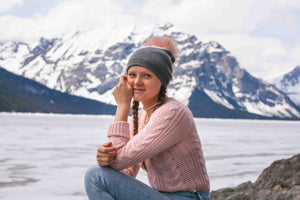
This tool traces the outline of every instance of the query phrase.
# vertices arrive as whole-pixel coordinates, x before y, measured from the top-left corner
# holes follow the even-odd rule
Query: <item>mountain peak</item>
[[[283,84],[286,87],[290,86],[288,85],[295,86],[297,84],[299,84],[300,78],[300,66],[295,67],[292,71],[291,71],[283,76],[282,80],[280,81],[282,85]]]
[[[167,29],[171,28],[175,26],[171,23],[167,23],[159,27],[159,29],[164,30],[169,30]]]
[[[299,106],[300,106],[300,66],[296,66],[294,69],[280,77],[274,79],[274,84],[280,89],[286,93],[294,102],[296,104]]]
[[[116,104],[111,93],[119,80],[119,76],[124,72],[128,57],[133,51],[141,45],[143,41],[153,35],[158,36],[168,35],[177,42],[181,55],[178,61],[178,65],[174,71],[174,77],[168,88],[168,95],[177,99],[190,107],[196,117],[218,117],[251,118],[264,117],[287,118],[300,117],[300,113],[283,93],[271,85],[252,76],[245,70],[241,69],[236,59],[220,44],[214,41],[203,43],[195,36],[181,31],[172,24],[168,23],[161,26],[142,26],[129,25],[118,27],[97,27],[79,31],[60,38],[48,40],[43,37],[31,52],[25,53],[20,56],[16,56],[17,52],[7,52],[10,57],[4,56],[0,61],[0,65],[9,70],[14,66],[14,71],[18,74],[37,81],[51,88],[74,95],[82,96],[111,104]]]
[[[294,71],[294,73],[300,74],[300,66],[296,66],[293,71]]]

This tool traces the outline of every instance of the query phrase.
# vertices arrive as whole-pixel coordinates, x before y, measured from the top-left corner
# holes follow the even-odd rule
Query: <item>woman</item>
[[[133,53],[127,64],[127,76],[121,76],[119,84],[115,87],[113,94],[117,104],[117,108],[114,123],[110,125],[108,132],[109,141],[98,148],[97,155],[98,165],[89,169],[86,174],[85,181],[86,192],[90,200],[111,200],[115,199],[142,200],[150,199],[157,200],[168,200],[209,199],[209,182],[200,141],[192,114],[188,108],[174,99],[166,96],[166,88],[172,78],[172,69],[176,54],[176,44],[169,37],[152,37],[140,48]],[[146,170],[151,187],[135,179],[140,167]],[[130,124],[127,122],[132,98],[133,98],[133,120]],[[139,101],[143,106],[143,110],[139,112]]]

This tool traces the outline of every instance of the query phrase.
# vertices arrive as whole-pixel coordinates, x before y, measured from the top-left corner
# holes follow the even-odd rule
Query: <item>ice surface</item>
[[[109,124],[113,122],[113,116],[73,115],[34,114],[0,113],[0,190],[0,199],[7,200],[26,199],[35,200],[77,200],[87,199],[84,189],[83,180],[85,172],[89,167],[96,164],[95,154],[98,146],[107,141],[106,135]],[[299,135],[300,125],[299,121],[222,120],[217,119],[195,119],[198,131],[202,144],[208,171],[210,177],[212,190],[237,185],[248,180],[255,181],[259,174],[275,160],[286,158],[300,152],[299,144],[300,134]],[[140,171],[138,179],[148,184],[145,171]]]

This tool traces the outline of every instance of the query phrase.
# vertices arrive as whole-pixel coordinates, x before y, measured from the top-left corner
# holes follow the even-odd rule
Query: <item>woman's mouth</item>
[[[147,90],[144,89],[140,89],[134,88],[134,92],[143,92]]]

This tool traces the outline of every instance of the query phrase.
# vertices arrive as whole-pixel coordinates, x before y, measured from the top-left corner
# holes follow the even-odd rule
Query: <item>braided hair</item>
[[[139,101],[133,101],[132,109],[133,117],[133,135],[139,134],[138,133],[138,115],[139,105]],[[157,109],[162,105],[165,103],[167,95],[166,97],[166,92],[167,94],[166,86],[164,85],[162,85],[160,89],[160,91],[158,95],[158,100],[156,106],[154,108],[153,112]],[[142,164],[142,165],[145,170],[147,171],[147,169],[144,160]]]

